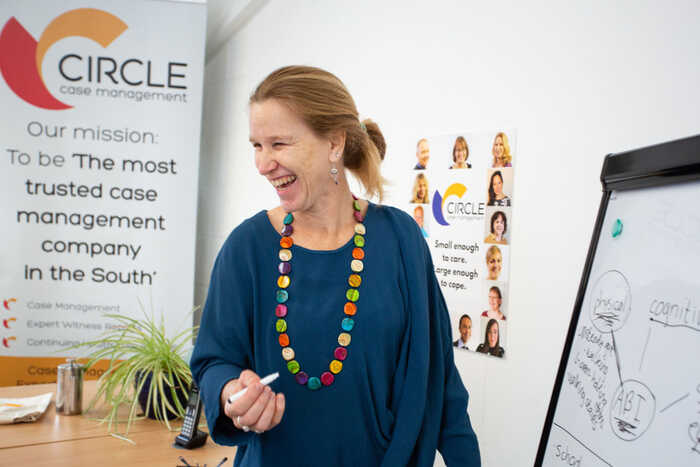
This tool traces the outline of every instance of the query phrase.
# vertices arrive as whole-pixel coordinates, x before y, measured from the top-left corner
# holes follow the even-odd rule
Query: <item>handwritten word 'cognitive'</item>
[[[682,303],[676,303],[676,301],[667,299],[653,299],[650,304],[649,309],[650,318],[667,326],[674,327],[685,327],[696,331],[700,331],[700,307],[694,306],[690,299],[686,298]]]

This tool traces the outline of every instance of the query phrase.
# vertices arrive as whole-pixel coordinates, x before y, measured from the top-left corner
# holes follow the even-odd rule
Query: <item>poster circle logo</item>
[[[467,190],[466,186],[460,183],[454,183],[448,187],[444,194],[444,197],[436,190],[433,197],[432,207],[434,219],[441,225],[445,226],[449,225],[444,216],[444,205],[445,201],[449,196],[454,195],[460,198],[465,194]]]
[[[49,92],[44,81],[42,67],[44,58],[49,48],[57,42],[68,37],[82,37],[93,40],[105,48],[109,45],[127,29],[127,25],[117,17],[103,10],[88,8],[82,8],[66,12],[53,19],[42,33],[38,41],[33,38],[14,16],[5,23],[0,33],[0,72],[8,86],[19,98],[36,107],[49,110],[64,110],[73,107],[60,101]]]

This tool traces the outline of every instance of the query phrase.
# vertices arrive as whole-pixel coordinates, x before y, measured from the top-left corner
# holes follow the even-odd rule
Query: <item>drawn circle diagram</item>
[[[592,292],[592,300],[589,309],[591,322],[601,333],[608,333],[619,330],[625,323],[631,311],[631,293],[629,283],[623,274],[616,270],[610,270],[600,276],[594,286]]]
[[[656,412],[656,399],[650,389],[644,384],[636,380],[626,380],[619,386],[614,395],[610,407],[610,422],[613,433],[619,438],[626,441],[633,441],[640,437],[650,426]]]

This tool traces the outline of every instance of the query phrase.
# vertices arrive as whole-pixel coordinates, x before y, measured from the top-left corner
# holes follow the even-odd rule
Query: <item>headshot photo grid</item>
[[[407,171],[410,189],[406,210],[414,218],[430,248],[439,282],[446,300],[452,324],[453,344],[456,349],[473,351],[501,358],[507,355],[507,318],[513,312],[509,308],[510,254],[512,219],[516,132],[512,130],[494,130],[434,136],[419,135],[415,140],[415,159],[411,158],[412,170]]]

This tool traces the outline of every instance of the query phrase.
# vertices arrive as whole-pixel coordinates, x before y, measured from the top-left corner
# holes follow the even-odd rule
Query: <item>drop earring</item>
[[[334,162],[332,162],[331,165],[330,174],[335,184],[338,185],[338,170]],[[339,160],[340,156],[337,152],[334,157]]]

